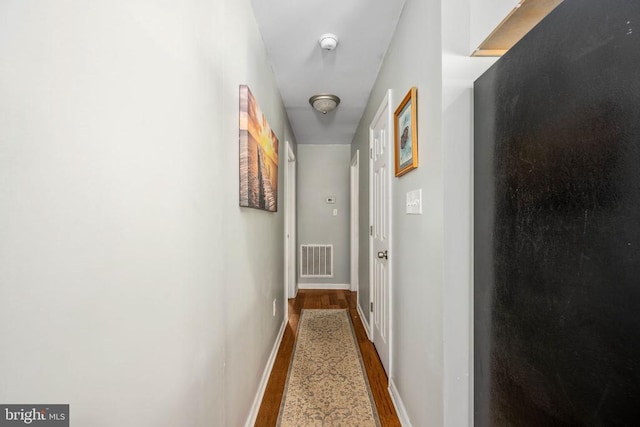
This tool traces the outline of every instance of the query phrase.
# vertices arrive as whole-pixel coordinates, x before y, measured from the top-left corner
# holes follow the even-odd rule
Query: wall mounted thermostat
[[[325,200],[327,204],[335,204],[336,202],[336,198],[332,196],[328,197],[326,197],[326,200]]]

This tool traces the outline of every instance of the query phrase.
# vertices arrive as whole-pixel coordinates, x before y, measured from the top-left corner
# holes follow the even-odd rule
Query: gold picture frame
[[[394,141],[395,163],[395,176],[399,177],[418,167],[418,144],[417,121],[417,87],[412,87],[394,112]]]

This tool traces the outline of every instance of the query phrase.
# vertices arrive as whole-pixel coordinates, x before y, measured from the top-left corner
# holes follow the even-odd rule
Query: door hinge
[[[370,148],[370,159],[373,159],[373,150],[374,149]]]
[[[373,302],[371,302],[370,305],[370,311],[373,312]]]
[[[373,227],[371,224],[370,229],[370,236],[373,236]]]

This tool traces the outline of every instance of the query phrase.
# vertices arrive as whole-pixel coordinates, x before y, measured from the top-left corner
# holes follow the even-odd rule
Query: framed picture
[[[278,168],[278,139],[269,125],[256,100],[247,85],[240,85],[240,115],[239,134],[240,144],[239,155],[240,193],[239,202],[241,207],[247,207],[265,210],[271,212],[277,212]]]
[[[417,109],[417,87],[412,87],[400,104],[394,113],[394,140],[395,162],[395,176],[398,177],[418,167]]]

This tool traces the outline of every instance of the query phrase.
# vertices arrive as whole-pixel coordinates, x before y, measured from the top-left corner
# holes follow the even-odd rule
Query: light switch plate
[[[406,193],[406,214],[418,215],[422,214],[422,192],[421,188],[416,190],[410,191]]]

